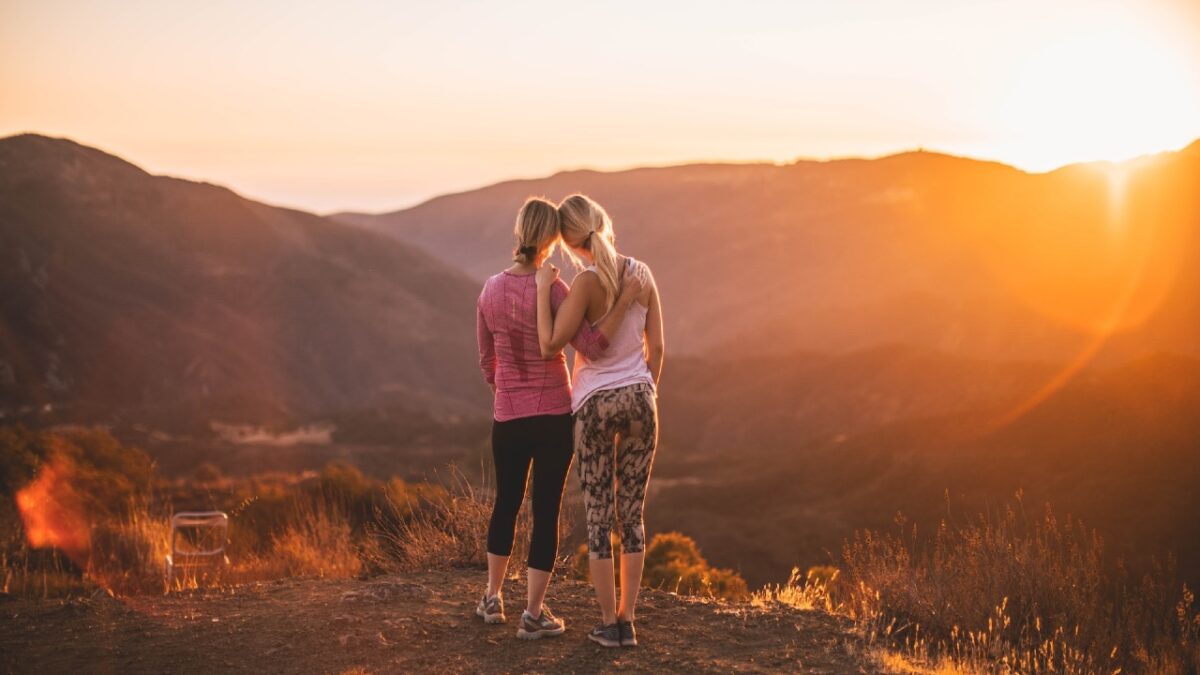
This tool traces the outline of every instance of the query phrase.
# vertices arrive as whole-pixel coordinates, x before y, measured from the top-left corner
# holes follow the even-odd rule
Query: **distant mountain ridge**
[[[300,211],[262,205],[215,185],[152,175],[118,157],[66,140],[28,134],[0,139],[0,393],[0,411],[11,420],[32,409],[71,409],[70,420],[154,419],[177,428],[203,426],[209,418],[248,422],[287,421],[383,404],[442,414],[473,412],[486,406],[486,391],[475,368],[473,310],[477,285],[463,274],[398,241]]]
[[[650,263],[663,290],[670,349],[695,355],[734,348],[761,353],[854,350],[898,341],[985,357],[1058,360],[1078,354],[1116,311],[1121,317],[1110,349],[1116,361],[1159,350],[1199,353],[1200,295],[1193,287],[1196,243],[1200,245],[1199,142],[1184,150],[1130,162],[1119,223],[1110,222],[1113,182],[1108,164],[1072,165],[1046,174],[1029,174],[1003,164],[920,151],[867,160],[802,161],[791,164],[703,164],[609,172],[570,171],[539,179],[511,181],[435,199],[409,209],[376,215],[345,213],[334,216],[419,246],[478,280],[504,266],[512,246],[511,224],[519,203],[530,194],[557,199],[580,190],[598,199],[613,216],[621,249]],[[1131,279],[1135,287],[1125,308],[1114,309]]]

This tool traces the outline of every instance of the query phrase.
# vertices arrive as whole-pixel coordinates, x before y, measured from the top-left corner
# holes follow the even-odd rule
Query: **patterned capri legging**
[[[654,389],[649,384],[636,384],[616,389],[599,391],[591,395],[575,415],[575,447],[578,458],[578,468],[586,512],[589,555],[593,559],[612,558],[611,534],[616,520],[623,553],[637,553],[645,550],[643,507],[656,447],[658,422]]]

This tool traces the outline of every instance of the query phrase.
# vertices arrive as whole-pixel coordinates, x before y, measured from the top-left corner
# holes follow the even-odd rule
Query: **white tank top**
[[[648,308],[634,300],[604,355],[595,360],[589,360],[580,353],[576,352],[572,381],[572,411],[577,412],[591,395],[598,391],[614,389],[640,383],[654,387],[653,377],[646,362],[644,337]],[[641,264],[631,258],[627,258],[627,265]],[[586,271],[595,272],[595,266],[589,266]]]

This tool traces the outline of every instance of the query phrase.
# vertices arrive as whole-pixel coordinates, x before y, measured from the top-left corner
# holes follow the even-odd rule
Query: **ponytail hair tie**
[[[517,253],[524,256],[529,257],[533,257],[537,252],[537,248],[533,246],[522,246],[517,249]]]

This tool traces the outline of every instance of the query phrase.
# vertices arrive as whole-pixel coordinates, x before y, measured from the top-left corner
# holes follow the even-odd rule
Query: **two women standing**
[[[528,565],[529,597],[517,634],[528,639],[564,633],[565,626],[542,603],[557,553],[558,516],[564,482],[574,453],[579,455],[579,472],[587,516],[589,567],[601,612],[601,621],[587,637],[605,646],[636,645],[635,606],[641,578],[645,544],[642,510],[657,439],[656,387],[662,366],[664,347],[659,293],[647,266],[617,252],[611,219],[600,205],[583,195],[573,195],[556,207],[542,199],[528,199],[517,217],[515,265],[487,280],[480,298],[477,317],[481,369],[495,393],[493,448],[498,492],[488,532],[489,586],[476,611],[487,622],[504,621],[501,589],[528,472],[533,470],[533,528]],[[586,265],[569,290],[558,277],[558,269],[543,263],[560,240],[574,259]],[[615,529],[621,540],[621,599],[616,598],[610,535]],[[576,349],[573,390],[562,350],[569,341]]]

